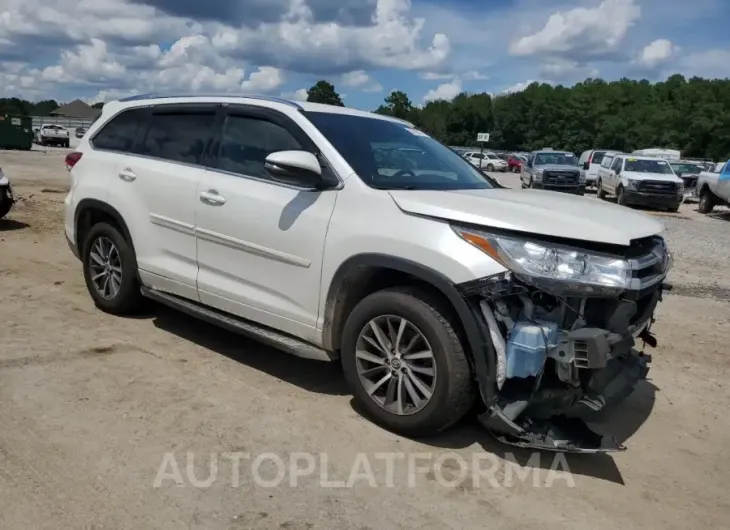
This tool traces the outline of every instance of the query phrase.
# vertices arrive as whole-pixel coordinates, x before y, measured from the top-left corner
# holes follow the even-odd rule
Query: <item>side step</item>
[[[258,325],[235,316],[191,301],[183,298],[146,287],[141,287],[141,295],[204,321],[236,333],[247,336],[261,342],[299,357],[322,361],[334,361],[337,357],[336,353],[327,351],[290,335],[265,327]]]

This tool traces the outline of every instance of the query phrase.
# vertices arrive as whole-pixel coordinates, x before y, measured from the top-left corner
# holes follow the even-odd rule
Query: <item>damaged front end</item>
[[[491,343],[485,354],[488,358],[487,377],[479,377],[487,410],[479,419],[500,441],[514,445],[552,451],[595,452],[621,451],[626,448],[611,436],[602,436],[592,431],[584,421],[618,403],[633,392],[638,382],[646,377],[651,357],[636,348],[638,342],[656,347],[656,340],[650,331],[656,306],[670,286],[664,281],[672,260],[661,237],[655,236],[633,241],[629,247],[589,244],[577,247],[575,242],[523,240],[512,235],[499,235],[460,227],[456,232],[504,265],[508,272],[459,285],[460,292],[484,324],[484,330]]]

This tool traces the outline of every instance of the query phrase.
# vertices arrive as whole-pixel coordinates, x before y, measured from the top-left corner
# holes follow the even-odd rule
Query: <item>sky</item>
[[[391,90],[404,90],[415,104],[453,97],[462,91],[500,94],[522,90],[533,81],[570,85],[591,76],[611,80],[624,77],[660,80],[674,73],[713,78],[730,78],[730,0],[0,0],[0,96],[32,100],[53,99],[64,102],[79,98],[92,103],[149,92],[218,93],[260,93],[306,100],[306,90],[321,78],[333,83],[347,105],[368,110],[376,108]]]

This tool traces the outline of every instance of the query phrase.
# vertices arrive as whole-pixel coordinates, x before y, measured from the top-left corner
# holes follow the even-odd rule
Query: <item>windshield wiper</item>
[[[420,189],[416,186],[412,185],[390,186],[378,185],[373,185],[371,186],[375,189],[382,190],[415,190]]]

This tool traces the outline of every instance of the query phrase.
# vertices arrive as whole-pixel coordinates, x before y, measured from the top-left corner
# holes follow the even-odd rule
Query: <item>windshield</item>
[[[536,155],[534,165],[564,165],[577,166],[576,156],[571,153],[549,152],[551,153],[539,153]]]
[[[655,160],[637,159],[627,158],[625,165],[624,170],[630,172],[656,173],[659,174],[672,174],[673,172],[671,168],[667,162],[663,160]]]
[[[671,166],[675,173],[680,174],[695,174],[701,172],[701,168],[697,165],[689,163],[672,163]]]
[[[338,151],[368,186],[381,189],[446,190],[469,189],[490,189],[494,187],[476,168],[448,148],[422,132],[397,122],[376,118],[321,112],[304,112],[308,118]]]

